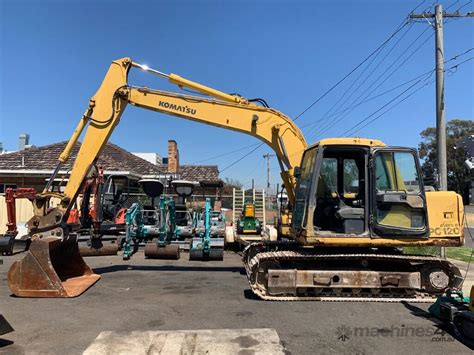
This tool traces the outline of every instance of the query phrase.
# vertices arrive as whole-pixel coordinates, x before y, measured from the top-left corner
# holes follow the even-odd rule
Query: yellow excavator
[[[72,297],[80,295],[99,279],[79,255],[76,236],[67,229],[67,218],[84,180],[92,168],[128,104],[147,109],[247,134],[257,138],[273,149],[278,159],[292,214],[289,239],[272,242],[253,243],[246,248],[243,259],[251,289],[259,298],[271,300],[365,300],[391,301],[396,300],[429,301],[449,289],[458,289],[462,279],[460,271],[448,261],[434,256],[406,255],[400,249],[409,246],[460,246],[464,243],[463,206],[460,196],[453,192],[428,192],[424,190],[417,152],[413,149],[387,146],[382,142],[374,139],[348,138],[325,139],[308,146],[300,130],[290,118],[270,107],[261,99],[248,99],[235,94],[228,94],[172,74],[166,74],[134,62],[129,57],[113,61],[100,87],[91,100],[62,154],[49,182],[53,181],[62,164],[68,160],[72,148],[86,128],[82,143],[63,194],[49,192],[49,184],[33,201],[34,215],[27,224],[32,242],[28,252],[11,266],[8,276],[9,285],[14,295],[22,297]],[[133,86],[128,83],[128,73],[134,67],[156,75],[182,88],[193,90],[208,97],[186,95]],[[56,208],[48,208],[51,196],[59,197],[62,201]]]

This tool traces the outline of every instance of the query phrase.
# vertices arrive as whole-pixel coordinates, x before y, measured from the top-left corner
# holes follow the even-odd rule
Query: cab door
[[[428,230],[427,207],[418,156],[416,150],[407,148],[372,148],[369,166],[371,173],[370,191],[371,195],[370,217],[371,237],[376,238],[384,238],[388,237],[401,238],[415,238],[426,239],[429,235]]]
[[[318,151],[317,147],[307,149],[302,158],[301,166],[297,175],[297,183],[295,193],[295,200],[292,217],[292,227],[297,230],[303,229],[306,225],[307,211],[309,203],[311,189],[314,178],[315,165]]]

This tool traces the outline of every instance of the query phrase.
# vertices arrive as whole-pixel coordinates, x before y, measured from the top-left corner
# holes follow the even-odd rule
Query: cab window
[[[425,217],[424,200],[420,193],[421,189],[415,157],[414,153],[407,151],[381,151],[376,154],[375,161],[375,165],[376,221],[378,225],[393,228],[416,229],[420,229],[424,228],[426,224]]]
[[[406,152],[381,152],[377,154],[375,162],[376,170],[376,187],[377,191],[403,191],[411,193],[420,193],[420,183],[413,154]]]
[[[312,176],[317,151],[316,147],[305,152],[302,160],[301,167],[301,174],[298,180],[298,183],[296,191],[295,202],[294,210],[292,218],[292,223],[295,228],[298,228],[302,226],[304,213],[309,196],[309,192],[311,188]]]
[[[355,159],[343,159],[343,183],[344,195],[353,194],[357,195],[360,189],[359,184],[360,184],[359,175],[359,169]]]

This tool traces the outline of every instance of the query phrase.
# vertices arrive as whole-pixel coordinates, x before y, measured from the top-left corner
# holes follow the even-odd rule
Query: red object
[[[89,210],[89,215],[95,222],[97,219],[97,213],[95,205],[92,205]]]
[[[5,197],[7,212],[7,220],[8,218],[7,226],[7,230],[6,235],[11,235],[16,236],[18,232],[17,228],[16,219],[16,199],[21,198],[26,198],[31,201],[36,197],[37,191],[33,188],[17,188],[15,189],[11,188],[7,188],[5,193]]]
[[[126,221],[125,220],[125,216],[127,209],[125,208],[121,208],[117,214],[115,218],[115,224],[121,225],[125,225]]]
[[[75,225],[79,224],[79,211],[76,209],[72,209],[69,213],[69,215],[66,223],[71,225]]]

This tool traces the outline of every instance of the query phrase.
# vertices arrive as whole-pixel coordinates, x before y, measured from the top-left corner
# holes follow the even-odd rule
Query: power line
[[[232,163],[227,166],[219,172],[222,172],[235,165],[261,147],[265,143],[256,143],[251,145],[229,152],[210,158],[197,162],[197,163],[214,159],[219,157],[224,156],[256,146],[256,148],[247,153]],[[431,75],[434,71],[434,69],[422,74],[414,78],[392,88],[373,97],[361,102],[354,106],[355,107],[359,106],[364,103],[371,101],[377,98],[404,86],[429,74]],[[446,63],[450,62],[474,50],[474,47],[470,48],[463,52],[454,56],[445,62]],[[472,57],[460,63],[447,69],[447,71],[457,69],[457,67],[463,64],[468,61],[472,60],[474,57]],[[313,124],[311,123],[300,127],[303,128],[307,126]],[[345,110],[347,110],[353,107],[350,107]],[[396,100],[398,96],[394,99]],[[377,113],[378,111],[374,112]]]
[[[332,120],[333,122],[329,121],[325,123],[318,134],[319,136],[331,128],[331,124],[333,125],[339,122],[352,111],[351,111],[342,117],[338,119],[336,118]],[[383,76],[383,75],[377,78],[371,82],[368,86],[357,98],[352,101],[350,105],[352,106],[361,99],[373,85],[379,81]],[[385,73],[407,52],[420,37],[419,35],[388,67],[384,72]],[[400,41],[398,41],[379,63],[371,72],[365,79],[362,84],[366,82],[371,75],[375,72],[380,65],[388,56]],[[362,100],[366,100],[368,96],[376,90],[372,90],[369,95],[365,96]],[[408,31],[400,38],[400,40],[406,35]],[[313,128],[311,134],[316,130]],[[356,91],[360,90],[360,85]],[[412,25],[408,28],[411,29]],[[346,100],[344,104],[347,102]]]
[[[436,69],[431,69],[433,70],[428,71],[405,82],[389,89],[381,93],[371,97],[354,105],[348,107],[329,116],[326,118],[331,118],[339,115],[350,110],[359,106],[382,96],[397,89],[406,85],[420,78],[433,72]],[[454,56],[445,62],[445,64],[457,59],[462,56],[465,55],[474,50],[474,47]],[[313,125],[313,123],[309,123],[300,127],[303,128]]]
[[[375,54],[382,48],[409,23],[407,20],[397,28],[394,33],[391,34],[388,39],[387,39],[368,56],[360,63],[341,79],[337,83],[332,86],[321,95],[312,103],[298,115],[297,115],[293,121],[295,121],[301,117],[305,113],[309,110],[317,103],[321,100],[331,92],[353,73],[372,57]]]
[[[344,101],[338,106],[343,107],[347,102],[361,87],[372,75],[377,69],[397,46],[407,34],[413,26],[413,22],[385,55],[370,72],[359,84],[356,89],[351,91],[350,95],[346,97]],[[353,82],[345,91],[343,94],[332,106],[323,116],[322,120],[327,119],[329,114],[349,92],[355,84],[363,75],[370,67],[372,64],[382,52],[383,47],[378,53],[365,68]]]
[[[423,35],[426,31],[426,28],[396,59],[392,62],[384,72],[384,74],[380,76],[371,82],[368,86],[350,105],[357,107],[356,102],[364,101],[387,81],[391,77],[411,58],[429,41],[433,34],[429,36],[417,47],[393,70],[386,76],[385,75],[408,51]],[[333,120],[332,126],[325,125],[323,130],[317,133],[320,136],[329,130],[333,126],[345,118],[350,113],[354,110],[353,109],[348,112],[337,119]],[[383,80],[374,87],[373,86],[383,78]]]
[[[456,0],[456,1],[444,9],[446,10],[450,9],[452,7],[458,3],[459,3],[459,0]]]
[[[383,62],[396,47],[406,35],[409,31],[413,24],[411,24],[409,28],[405,32],[379,62],[376,66],[364,80],[359,85],[344,102],[342,105],[344,105],[352,95],[360,89],[360,88]],[[333,108],[331,108],[323,117],[323,118],[313,122],[306,126],[313,125],[315,126],[306,134],[311,135],[317,127],[315,125],[324,120],[328,118],[326,114]],[[391,68],[413,45],[419,38],[421,35],[416,38],[400,56],[393,62],[389,66],[387,70]],[[323,123],[323,129],[326,131],[331,127],[331,121]],[[370,87],[360,95],[356,99],[352,101],[351,106],[353,106],[367,91]],[[425,2],[423,1],[417,5],[410,13],[411,14]],[[370,84],[372,85],[377,82],[381,78],[379,77],[374,81]],[[364,72],[371,66],[369,65],[375,60],[372,60],[369,64],[364,70]],[[400,30],[407,25],[402,21],[403,27],[398,29]],[[334,117],[332,113],[329,117]],[[368,95],[363,99],[367,99]],[[337,103],[332,106],[334,107]],[[385,44],[389,42],[387,40],[386,43]],[[380,51],[377,55],[381,53]],[[359,79],[357,77],[356,81]],[[432,6],[427,7],[431,8]]]
[[[297,120],[304,114],[331,92],[353,73],[372,57],[373,55],[377,53],[394,37],[409,23],[407,19],[403,19],[395,31],[380,45],[360,63],[355,67],[339,81],[327,90],[321,95],[305,109],[293,119],[293,122]],[[232,163],[225,167],[221,172],[222,172],[233,166],[248,156],[262,146],[265,143],[260,143],[257,147]],[[426,0],[422,0],[410,13],[412,13],[422,5]],[[250,146],[243,148],[244,149],[249,148]],[[317,122],[313,122],[314,125]]]
[[[357,127],[363,123],[382,110],[400,97],[418,84],[423,81],[423,79],[419,79],[419,80],[403,91],[395,97],[390,100],[387,102],[382,106],[360,121],[355,125],[345,131],[340,135],[343,136],[350,132]]]
[[[433,69],[403,83],[389,89],[381,93],[371,97],[352,106],[350,106],[340,111],[339,111],[328,117],[329,118],[340,115],[341,114],[350,110],[359,106],[363,104],[374,100],[384,95],[393,91],[410,83],[434,71],[434,69]],[[303,129],[306,126],[302,126]]]
[[[220,172],[221,173],[238,163],[245,158],[254,152],[261,147],[264,143],[260,143],[253,149],[252,150],[230,164],[223,168]]]
[[[192,164],[196,164],[212,160],[225,156],[230,155],[237,152],[253,147],[259,144],[260,143],[255,143],[248,146],[241,148],[225,153],[208,158],[192,163]]]
[[[457,13],[463,8],[468,5],[472,3],[472,0],[469,1],[454,11],[456,13]]]
[[[375,117],[362,126],[353,131],[350,135],[352,135],[358,132],[381,117],[406,100],[425,87],[433,83],[434,79],[426,83],[422,86],[418,88],[396,103],[383,112],[379,115]]]
[[[346,135],[348,132],[352,132],[349,134],[352,135],[358,132],[384,115],[416,93],[428,85],[434,82],[434,80],[430,80],[429,82],[422,86],[418,88],[399,101],[381,114],[377,116],[371,120],[361,127],[357,128],[359,126],[381,110],[389,105],[405,93],[422,81],[426,81],[428,78],[418,81],[407,89],[388,102],[380,108],[347,130],[340,135],[342,136]],[[474,59],[474,57],[471,57],[457,64],[450,67],[445,71],[449,71],[455,69],[456,69],[460,66]],[[469,50],[464,53],[470,52]],[[353,129],[358,128],[355,130]]]

